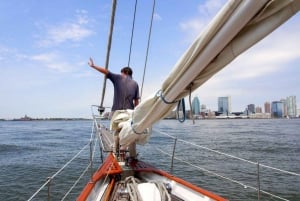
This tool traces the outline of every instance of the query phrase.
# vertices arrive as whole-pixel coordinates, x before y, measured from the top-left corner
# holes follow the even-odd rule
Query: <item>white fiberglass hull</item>
[[[121,200],[151,200],[155,201],[164,200],[182,200],[205,201],[216,200],[221,201],[225,201],[226,199],[189,183],[179,178],[169,174],[168,173],[152,167],[144,162],[136,160],[118,163],[113,154],[109,154],[106,160],[96,173],[94,175],[92,179],[86,186],[77,200],[79,201],[88,200],[92,201]]]

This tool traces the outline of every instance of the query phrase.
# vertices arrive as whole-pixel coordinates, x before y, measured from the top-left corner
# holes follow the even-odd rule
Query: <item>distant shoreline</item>
[[[21,118],[17,119],[0,119],[0,121],[80,121],[90,121],[93,119],[89,118],[29,118],[23,119],[25,118]],[[207,120],[237,120],[261,119],[289,119],[287,118],[203,118],[199,119],[195,119],[196,121]],[[162,120],[178,120],[175,118],[166,118]],[[295,117],[297,118],[290,118],[293,119],[299,119],[299,117]],[[187,118],[186,120],[193,120],[188,118]],[[103,119],[106,120],[110,120],[108,119]]]
[[[82,120],[91,120],[93,119],[85,118],[20,118],[16,119],[0,119],[0,121],[67,121]]]

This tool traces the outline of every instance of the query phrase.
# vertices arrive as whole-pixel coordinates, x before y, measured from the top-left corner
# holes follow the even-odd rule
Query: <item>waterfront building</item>
[[[297,109],[296,96],[290,96],[286,98],[287,112],[287,116],[290,117],[294,118],[297,117]]]
[[[281,98],[283,99],[279,100],[283,103],[283,117],[287,117],[288,116],[288,112],[286,99]]]
[[[193,115],[199,115],[200,113],[200,102],[198,97],[197,96],[193,98],[192,105],[192,111]]]
[[[206,111],[207,111],[208,108],[207,107],[205,104],[202,104],[201,106],[201,110],[200,108],[201,112]]]
[[[257,106],[255,109],[255,113],[262,113],[262,108]]]
[[[231,97],[229,96],[225,97],[218,97],[218,112],[224,114],[228,115],[232,112],[231,109]]]
[[[271,106],[270,102],[265,102],[264,105],[264,112],[267,113],[271,113]]]
[[[255,104],[249,104],[247,107],[248,112],[251,114],[251,113],[255,113]]]
[[[272,102],[271,111],[272,111],[271,116],[274,118],[282,118],[284,114],[284,110],[283,103],[282,101],[274,101]]]
[[[209,111],[205,104],[202,104],[200,108],[200,113],[202,117],[206,117],[208,115]]]

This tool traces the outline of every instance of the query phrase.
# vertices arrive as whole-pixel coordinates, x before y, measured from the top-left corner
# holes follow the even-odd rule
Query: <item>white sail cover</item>
[[[154,123],[163,118],[175,107],[175,104],[168,104],[164,101],[171,102],[178,100],[188,95],[190,90],[195,90],[239,55],[269,34],[292,16],[300,10],[300,0],[230,0],[220,11],[205,30],[196,39],[176,64],[170,74],[161,86],[161,94],[164,100],[160,96],[155,95],[143,101],[134,111],[128,121],[121,126],[120,141],[120,145],[128,145],[134,142],[142,144],[149,138],[144,135],[151,135],[147,132],[143,132],[148,128],[151,127]]]

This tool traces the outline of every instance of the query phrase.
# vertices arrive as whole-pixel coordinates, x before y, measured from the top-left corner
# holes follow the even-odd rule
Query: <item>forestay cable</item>
[[[105,69],[108,69],[110,53],[112,40],[113,31],[115,15],[116,8],[117,2],[117,0],[112,0],[112,11],[110,23],[110,27],[108,39],[107,51],[106,58]],[[102,95],[100,106],[100,108],[103,108],[104,96],[105,96],[106,84],[106,76],[105,76],[103,84]]]

